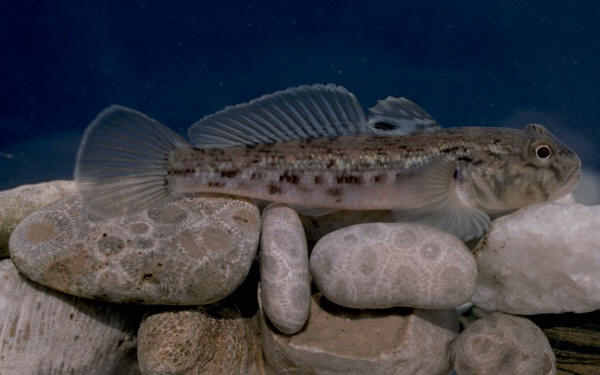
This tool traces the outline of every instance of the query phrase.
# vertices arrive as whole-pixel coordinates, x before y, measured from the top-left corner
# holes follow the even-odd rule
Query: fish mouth
[[[582,177],[582,173],[580,168],[575,168],[570,174],[563,185],[553,194],[550,200],[555,200],[561,198],[566,195],[572,192],[578,185]]]

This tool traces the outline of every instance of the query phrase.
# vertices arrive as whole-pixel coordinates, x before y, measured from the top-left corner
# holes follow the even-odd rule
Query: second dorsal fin
[[[355,96],[343,87],[330,84],[317,84],[309,86],[300,86],[260,97],[247,103],[229,107],[203,118],[190,127],[188,131],[191,140],[196,148],[211,148],[272,143],[302,139],[325,137],[333,137],[372,133],[372,129],[367,126],[367,120],[359,103]]]
[[[436,131],[441,128],[437,121],[415,103],[403,97],[399,98],[388,96],[386,99],[378,101],[376,105],[369,109],[370,113],[369,117],[368,124],[378,135],[406,135],[410,134]]]

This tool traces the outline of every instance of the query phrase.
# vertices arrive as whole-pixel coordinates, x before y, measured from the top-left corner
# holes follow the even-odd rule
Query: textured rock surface
[[[482,239],[475,250],[476,257],[479,268],[478,283],[472,299],[474,303],[488,310],[497,310],[517,314],[531,314],[571,312],[585,312],[600,309],[600,230],[600,206],[588,207],[576,204],[560,204],[554,203],[533,205],[501,218],[493,222],[489,234]]]
[[[319,294],[314,294],[311,300],[311,313],[306,327],[294,336],[280,334],[268,322],[262,314],[261,323],[261,335],[268,374],[364,374],[425,375],[448,374],[450,369],[450,358],[449,347],[458,330],[458,321],[455,312],[450,310],[433,311],[406,309],[376,310],[358,310],[346,309],[329,302]]]
[[[468,301],[474,289],[477,272],[476,264],[471,254],[460,240],[447,233],[424,225],[404,223],[371,223],[351,226],[328,234],[315,245],[310,258],[310,267],[313,278],[320,291],[329,299],[340,305],[357,308],[386,308],[396,306],[402,306],[435,309],[454,307]]]
[[[0,374],[7,375],[52,374],[88,374],[92,375],[121,374],[119,365],[135,347],[135,326],[138,321],[130,321],[133,315],[130,310],[128,320],[124,308],[63,295],[41,286],[33,284],[20,276],[10,259],[0,261],[0,335]]]
[[[283,333],[291,334],[300,330],[305,324],[309,314],[311,292],[307,244],[302,225],[298,216],[294,210],[288,207],[279,205],[272,205],[263,212],[260,257],[260,268],[262,295],[262,306],[270,321]]]
[[[65,198],[38,211],[26,218],[15,230],[10,240],[11,256],[19,269],[30,279],[68,294],[116,302],[133,302],[151,304],[207,304],[224,298],[236,289],[247,275],[258,247],[260,220],[258,208],[243,200],[214,197],[184,196],[161,207],[136,215],[102,223],[91,222],[82,217],[80,203],[74,198]]]
[[[138,333],[138,359],[143,375],[182,374],[258,374],[257,360],[261,354],[256,324],[249,318],[243,318],[238,309],[232,306],[222,307],[217,304],[188,310],[163,312],[147,316],[140,326]]]
[[[340,210],[324,215],[312,217],[311,216],[299,215],[303,224],[309,248],[312,248],[316,242],[329,233],[352,225],[365,223],[384,222],[396,222],[392,211],[387,210],[369,211],[350,211]]]
[[[73,181],[65,181],[60,180],[31,185],[24,185],[10,190],[0,191],[0,257],[8,256],[8,242],[11,233],[20,221],[33,212],[41,207],[75,192],[75,185]]]
[[[548,341],[541,330],[533,323],[527,319],[500,313],[495,313],[487,317],[476,321],[463,331],[453,344],[452,357],[455,370],[459,375],[517,374],[536,374],[545,375],[556,374],[556,361]]]

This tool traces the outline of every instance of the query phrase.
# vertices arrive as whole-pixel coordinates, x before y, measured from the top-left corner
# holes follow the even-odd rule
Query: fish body
[[[230,194],[306,207],[335,210],[395,210],[400,220],[418,220],[443,228],[465,239],[481,235],[489,224],[489,215],[517,209],[527,204],[560,198],[574,188],[580,177],[580,162],[577,155],[541,125],[531,124],[524,129],[468,127],[443,129],[421,109],[406,99],[388,98],[372,108],[370,118],[366,119],[352,94],[336,86],[315,85],[291,89],[255,100],[247,104],[229,108],[201,120],[189,130],[194,146],[168,129],[138,112],[121,107],[111,107],[98,117],[88,130],[79,151],[76,177],[84,203],[95,216],[106,217],[137,211],[184,192],[209,192]]]

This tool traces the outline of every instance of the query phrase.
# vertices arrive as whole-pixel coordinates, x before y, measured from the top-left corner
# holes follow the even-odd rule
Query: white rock
[[[49,182],[30,185],[24,185],[10,190],[0,191],[0,256],[8,256],[8,242],[11,233],[20,221],[36,210],[52,202],[71,194],[75,193],[75,183],[71,181],[58,180]]]
[[[129,320],[123,307],[94,302],[60,294],[42,286],[36,285],[21,277],[11,261],[7,259],[0,262],[0,352],[0,375],[83,374],[96,375],[117,374],[126,357],[135,347],[135,322]]]
[[[261,355],[257,330],[251,319],[243,317],[238,309],[232,306],[222,306],[215,304],[187,310],[162,312],[146,316],[138,330],[138,360],[143,375],[188,374],[193,375],[232,374],[249,375],[258,373],[257,359]]]
[[[434,309],[453,308],[468,301],[474,289],[477,272],[475,261],[463,242],[452,235],[434,228],[412,223],[370,223],[351,226],[331,233],[322,238],[314,247],[310,260],[310,266],[313,278],[320,291],[330,300],[343,306],[358,308],[384,308],[400,306]]]
[[[489,234],[482,239],[474,251],[479,268],[478,283],[472,299],[474,303],[488,310],[497,310],[517,314],[533,314],[570,312],[586,312],[600,309],[600,210],[600,206],[589,207],[576,204],[550,203],[533,205],[493,221]]]
[[[453,344],[452,353],[454,368],[459,375],[519,374],[529,374],[552,375],[556,374],[556,360],[549,343],[541,329],[527,319],[500,313],[495,313],[487,317],[476,321],[462,332]]]
[[[22,273],[31,280],[72,295],[117,302],[132,302],[150,304],[172,304],[195,305],[215,302],[231,294],[246,278],[258,248],[260,221],[258,209],[252,203],[238,199],[184,195],[176,200],[137,215],[119,218],[101,223],[90,221],[82,216],[80,202],[75,198],[66,198],[43,208],[24,219],[14,231],[10,240],[11,257]]]
[[[319,294],[315,294],[311,300],[311,313],[307,324],[303,330],[293,336],[281,334],[270,325],[263,314],[261,321],[261,334],[267,374],[323,374],[356,375],[360,374],[395,375],[448,375],[450,368],[450,344],[458,332],[458,321],[456,313],[452,310],[442,310],[436,311],[407,309],[373,310],[355,310],[343,308],[328,301]]]
[[[300,330],[305,324],[309,314],[310,302],[310,277],[308,259],[308,250],[303,228],[297,213],[289,207],[278,205],[268,206],[263,213],[260,257],[260,273],[262,293],[262,305],[266,314],[274,325],[283,333],[292,334]]]

